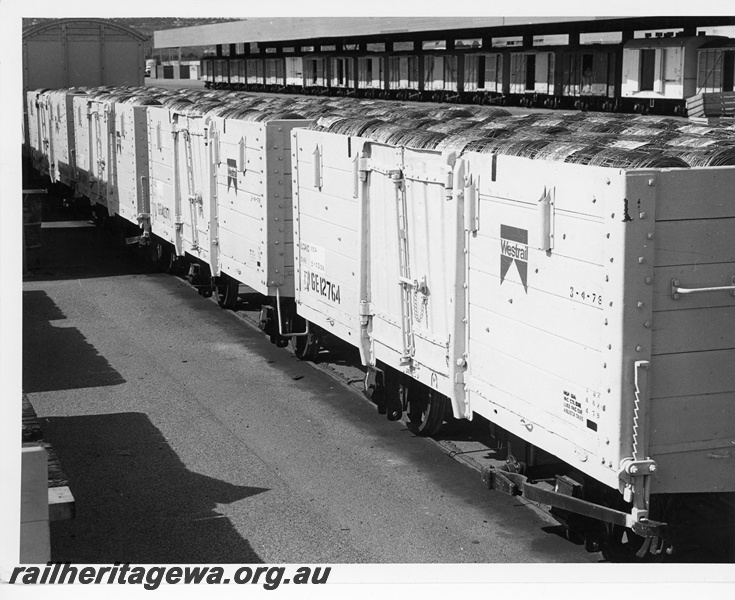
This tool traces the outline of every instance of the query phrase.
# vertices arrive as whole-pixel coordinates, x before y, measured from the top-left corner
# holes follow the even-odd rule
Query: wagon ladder
[[[413,325],[413,283],[410,277],[410,266],[408,221],[406,193],[402,171],[393,171],[389,173],[396,190],[396,205],[398,244],[399,270],[399,283],[401,287],[401,319],[403,342],[403,353],[400,360],[401,365],[409,365],[415,352]]]
[[[191,144],[191,134],[189,130],[184,130],[184,146],[187,174],[187,179],[188,197],[190,204],[191,225],[192,235],[192,243],[191,250],[197,250],[200,248],[199,243],[199,237],[197,213],[197,205],[201,211],[202,203],[202,195],[195,192],[193,156]]]

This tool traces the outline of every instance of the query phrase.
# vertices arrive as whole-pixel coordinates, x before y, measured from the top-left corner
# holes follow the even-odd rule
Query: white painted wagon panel
[[[526,205],[535,208],[544,193],[553,187],[555,191],[555,206],[558,213],[565,212],[582,215],[592,218],[603,219],[612,213],[619,214],[622,220],[624,207],[623,199],[614,194],[609,182],[618,170],[601,167],[593,167],[585,166],[574,171],[574,176],[563,176],[569,166],[564,163],[541,160],[533,160],[511,156],[474,153],[467,153],[468,170],[472,172],[478,192],[482,197],[489,196],[500,201],[506,199],[516,206]]]
[[[521,284],[510,285],[513,289],[504,290],[498,284],[499,280],[479,271],[470,270],[470,279],[474,284],[469,290],[471,337],[486,338],[488,333],[494,337],[492,323],[499,318],[505,318],[523,324],[544,335],[552,335],[598,351],[602,349],[603,339],[600,322],[603,318],[602,310],[571,299],[539,291],[535,295],[535,301],[517,301],[524,296]]]
[[[546,367],[545,363],[523,363],[524,369],[519,370],[519,361],[498,350],[476,343],[472,347],[471,361],[481,365],[486,374],[480,379],[472,376],[469,385],[473,410],[516,435],[555,454],[572,465],[610,485],[615,483],[617,478],[616,469],[608,467],[608,461],[613,458],[611,449],[604,442],[618,434],[617,425],[602,408],[603,404],[599,390],[565,379]]]

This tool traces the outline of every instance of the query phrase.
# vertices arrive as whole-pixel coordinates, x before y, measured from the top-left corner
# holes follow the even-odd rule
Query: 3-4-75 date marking
[[[584,290],[578,290],[571,286],[570,287],[569,297],[573,299],[577,298],[595,305],[602,305],[602,296],[596,293],[591,293]]]

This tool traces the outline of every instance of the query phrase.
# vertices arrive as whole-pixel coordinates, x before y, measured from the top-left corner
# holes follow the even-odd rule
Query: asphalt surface
[[[602,560],[562,537],[560,530],[520,500],[484,489],[479,475],[433,441],[412,435],[401,422],[389,422],[367,401],[346,384],[274,345],[236,314],[199,295],[185,280],[157,272],[121,247],[119,238],[63,212],[46,212],[40,261],[32,265],[23,283],[23,386],[39,416],[46,440],[54,446],[76,500],[76,519],[52,523],[52,560],[82,563],[325,563],[576,563]]]

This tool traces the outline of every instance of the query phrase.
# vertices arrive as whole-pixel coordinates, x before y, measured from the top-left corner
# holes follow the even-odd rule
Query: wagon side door
[[[454,394],[453,367],[462,356],[464,335],[458,326],[457,309],[464,310],[461,289],[464,275],[463,240],[460,230],[460,208],[458,196],[453,192],[454,158],[437,152],[405,149],[371,143],[367,149],[368,184],[367,189],[369,239],[368,282],[372,327],[371,336],[376,358],[452,398]]]
[[[183,254],[180,237],[178,204],[176,200],[174,180],[175,167],[174,162],[174,147],[170,114],[167,108],[151,106],[147,108],[148,158],[148,173],[150,216],[151,230],[153,234],[175,245],[178,256]]]

